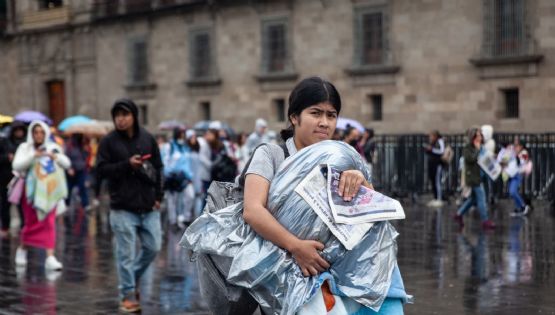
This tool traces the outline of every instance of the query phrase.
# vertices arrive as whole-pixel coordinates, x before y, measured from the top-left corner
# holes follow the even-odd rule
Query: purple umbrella
[[[158,129],[161,130],[172,130],[176,128],[183,130],[185,130],[187,126],[186,125],[184,122],[177,120],[166,120],[168,121],[163,121],[158,125]]]
[[[342,117],[339,117],[337,121],[337,123],[336,128],[341,129],[347,129],[347,126],[350,125],[350,126],[358,129],[359,131],[364,132],[365,129],[363,125],[359,122],[353,119],[346,118]]]
[[[20,121],[25,123],[29,123],[35,120],[39,120],[44,122],[50,125],[52,125],[52,120],[42,113],[41,112],[33,111],[23,111],[14,116],[14,121]]]

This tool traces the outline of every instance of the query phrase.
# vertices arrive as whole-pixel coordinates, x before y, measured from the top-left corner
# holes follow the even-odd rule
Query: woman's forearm
[[[294,248],[299,239],[280,224],[270,212],[265,208],[259,205],[258,206],[254,205],[249,207],[245,205],[245,210],[243,215],[245,222],[251,226],[255,231],[265,239],[270,241],[277,246],[291,252]]]

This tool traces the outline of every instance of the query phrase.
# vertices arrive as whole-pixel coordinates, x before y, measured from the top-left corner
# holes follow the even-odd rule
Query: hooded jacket
[[[495,150],[496,144],[494,138],[493,140],[493,135],[494,131],[493,126],[489,125],[483,125],[481,128],[482,136],[483,134],[484,146],[485,150],[491,153],[491,154],[495,154]]]
[[[139,126],[138,117],[138,108],[132,100],[126,99],[117,99],[111,110],[112,119],[115,119],[114,113],[119,109],[127,110],[132,113],[134,130],[132,138],[124,131],[114,130],[104,137],[100,143],[97,155],[97,169],[100,178],[107,179],[110,196],[110,204],[112,210],[124,210],[136,213],[144,213],[152,210],[156,201],[161,201],[163,196],[161,174],[163,165],[161,159],[159,149],[154,137],[144,129]],[[142,169],[134,170],[128,160],[135,154],[143,156],[151,154],[149,160],[155,170],[155,182],[148,180]]]
[[[25,196],[33,206],[37,213],[38,220],[42,220],[45,216],[56,208],[56,204],[67,197],[67,184],[64,171],[71,167],[70,159],[65,155],[62,147],[52,140],[49,126],[45,123],[41,121],[33,121],[29,126],[27,134],[27,141],[19,145],[15,154],[12,164],[13,170],[22,173],[26,173],[25,180]],[[50,167],[43,165],[42,157],[36,157],[37,147],[33,138],[33,129],[38,125],[43,129],[45,134],[44,141],[38,148],[54,155],[54,160],[48,159],[47,165],[52,161],[59,166],[45,172]],[[38,168],[38,163],[43,166]]]
[[[481,170],[478,164],[478,159],[481,152],[481,148],[479,149],[473,146],[473,141],[479,129],[474,127],[475,128],[470,128],[467,132],[467,144],[463,147],[463,151],[465,176],[465,182],[467,186],[471,187],[480,186],[481,182],[480,174]]]
[[[56,143],[50,140],[51,133],[47,124],[41,121],[32,121],[28,128],[27,140],[19,145],[16,151],[12,164],[13,170],[22,173],[27,172],[32,165],[35,158],[36,151],[32,133],[33,128],[37,125],[41,126],[45,133],[44,143],[42,145],[46,152],[58,154],[57,155],[55,162],[64,169],[71,167],[71,163],[68,157],[64,153],[63,149]]]

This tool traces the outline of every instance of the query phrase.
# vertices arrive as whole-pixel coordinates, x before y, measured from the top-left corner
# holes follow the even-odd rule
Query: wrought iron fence
[[[423,134],[412,134],[410,135],[384,135],[376,137],[376,148],[373,181],[376,187],[399,197],[412,197],[431,192],[431,186],[427,175],[428,169],[427,156],[424,148],[428,142],[428,136]],[[515,138],[522,139],[525,143],[533,163],[533,171],[525,180],[522,188],[525,194],[537,198],[555,201],[555,133],[531,134],[505,133],[496,133],[494,137],[498,149],[505,142],[513,142]],[[454,152],[454,157],[444,171],[443,186],[446,195],[455,195],[460,189],[460,180],[459,163],[465,143],[465,135],[444,135],[445,143],[451,146]],[[496,195],[501,196],[506,196],[506,190],[500,182],[495,185]]]

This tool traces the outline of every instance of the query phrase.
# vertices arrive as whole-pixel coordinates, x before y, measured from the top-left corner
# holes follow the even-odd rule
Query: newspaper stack
[[[332,232],[349,251],[355,247],[373,225],[373,222],[400,219],[405,219],[404,210],[398,201],[363,186],[351,201],[347,202],[338,194],[339,180],[341,172],[325,164],[314,168],[302,182],[294,189],[311,207]]]

